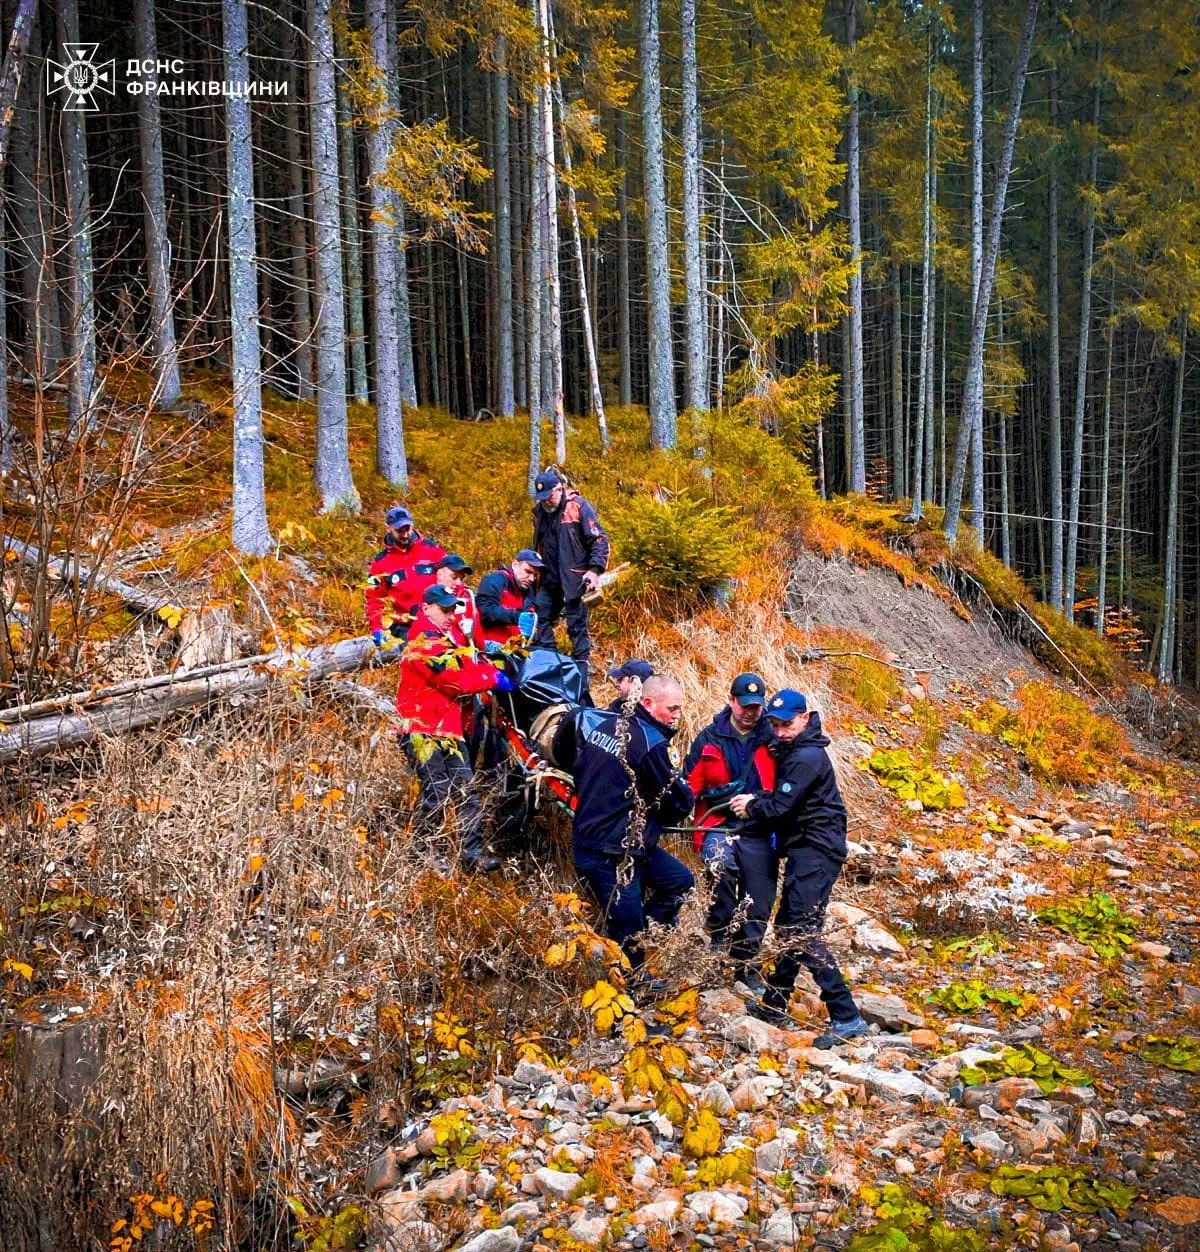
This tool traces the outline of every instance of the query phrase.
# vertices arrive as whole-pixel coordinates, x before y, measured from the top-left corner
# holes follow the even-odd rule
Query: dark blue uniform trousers
[[[562,586],[555,583],[544,583],[538,588],[534,601],[534,607],[538,616],[538,629],[535,642],[538,647],[555,648],[555,626],[560,617],[565,617],[566,626],[571,645],[573,657],[583,670],[586,684],[587,666],[591,650],[588,614],[588,606],[579,598],[565,601]]]
[[[857,1006],[843,976],[821,935],[827,906],[834,885],[841,871],[839,863],[807,844],[787,848],[781,904],[775,921],[776,935],[781,947],[768,982],[767,1002],[774,1007],[786,1009],[800,967],[807,969],[818,986],[821,998],[834,1021],[851,1021],[858,1016]]]
[[[649,920],[670,926],[676,919],[685,897],[695,884],[691,870],[658,845],[643,855],[632,859],[632,874],[628,883],[621,883],[618,878],[618,869],[624,858],[576,846],[574,850],[575,867],[596,898],[601,908],[604,934],[620,944],[635,967],[642,963],[645,955],[637,938]]]

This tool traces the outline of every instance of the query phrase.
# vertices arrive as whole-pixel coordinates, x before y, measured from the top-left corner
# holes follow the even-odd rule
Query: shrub
[[[881,750],[876,751],[866,762],[866,767],[884,787],[892,791],[902,800],[918,799],[925,809],[965,808],[966,800],[961,785],[927,765],[917,765],[907,749]]]
[[[1105,893],[1092,896],[1078,897],[1070,901],[1045,908],[1038,915],[1040,920],[1089,945],[1098,955],[1107,959],[1115,958],[1133,943],[1137,925],[1133,917],[1125,913],[1114,899]]]
[[[648,497],[638,497],[612,518],[621,555],[632,563],[656,588],[669,593],[686,596],[713,589],[729,578],[744,554],[740,524],[734,508],[710,505],[689,495],[681,495],[662,503]]]

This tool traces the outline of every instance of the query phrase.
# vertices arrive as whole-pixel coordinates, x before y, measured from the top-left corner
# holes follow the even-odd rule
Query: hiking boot
[[[491,874],[501,869],[503,864],[498,858],[486,853],[473,856],[464,856],[461,862],[464,872],[471,874]]]
[[[757,970],[749,966],[743,966],[736,969],[734,975],[734,987],[754,999],[761,1001],[767,995],[768,989],[767,985]]]
[[[813,1046],[822,1050],[827,1050],[869,1034],[869,1025],[860,1015],[848,1021],[831,1021],[829,1029],[814,1040]]]

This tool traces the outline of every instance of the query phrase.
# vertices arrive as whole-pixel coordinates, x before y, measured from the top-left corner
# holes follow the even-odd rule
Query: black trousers
[[[416,820],[416,845],[421,848],[430,847],[447,827],[449,809],[452,803],[458,835],[460,856],[465,860],[477,859],[483,852],[483,815],[472,769],[467,759],[465,743],[455,749],[437,746],[427,755],[417,751],[410,736],[404,735],[400,737],[402,750],[416,774],[419,785]]]
[[[718,874],[706,924],[715,943],[728,943],[730,956],[741,965],[751,961],[758,955],[775,904],[780,859],[769,837],[743,836],[733,841],[733,861]],[[742,900],[748,900],[744,919],[731,935],[730,926]]]
[[[782,947],[768,981],[768,1003],[786,1009],[800,968],[806,968],[819,988],[821,998],[834,1021],[850,1021],[858,1016],[858,1008],[842,974],[821,935],[827,906],[834,885],[841,871],[841,864],[809,846],[801,845],[786,849],[782,897],[775,923],[776,935]]]
[[[554,649],[555,645],[555,627],[559,618],[564,616],[574,658],[584,670],[586,680],[586,666],[590,656],[591,648],[588,619],[588,606],[579,598],[565,600],[561,585],[554,583],[546,583],[539,586],[533,605],[538,615],[538,629],[535,641],[537,646]]]

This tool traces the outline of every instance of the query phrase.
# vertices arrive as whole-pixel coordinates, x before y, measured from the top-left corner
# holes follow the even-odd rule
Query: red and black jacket
[[[396,699],[396,710],[406,733],[461,739],[464,735],[464,698],[495,689],[499,672],[491,663],[481,659],[455,623],[445,632],[436,627],[423,610],[418,613],[399,664],[400,676]]]
[[[365,592],[366,612],[369,631],[385,629],[385,615],[390,621],[413,616],[426,589],[436,581],[436,565],[446,554],[445,549],[434,540],[415,532],[409,547],[400,547],[388,539],[385,548],[376,554],[370,564]]]
[[[694,824],[702,829],[694,832],[693,839],[697,850],[701,848],[704,832],[730,821],[728,810],[711,811],[719,793],[721,799],[728,798],[729,783],[740,782],[740,791],[748,793],[771,790],[775,781],[776,763],[769,750],[771,732],[766,718],[762,718],[748,737],[740,737],[732,725],[730,708],[726,706],[694,740],[685,760],[684,774],[697,799]],[[769,829],[758,829],[753,825],[743,829],[742,834],[770,834]]]
[[[533,547],[538,550],[545,564],[542,579],[544,583],[561,587],[564,599],[570,601],[581,598],[583,591],[583,575],[589,570],[598,574],[605,572],[610,554],[609,538],[599,521],[594,507],[575,490],[567,489],[558,508],[549,511],[538,503],[533,510],[534,534]]]
[[[501,568],[486,574],[480,582],[476,596],[476,602],[484,640],[504,644],[519,634],[518,620],[521,612],[532,609],[536,586],[524,589],[519,586],[510,568]]]

